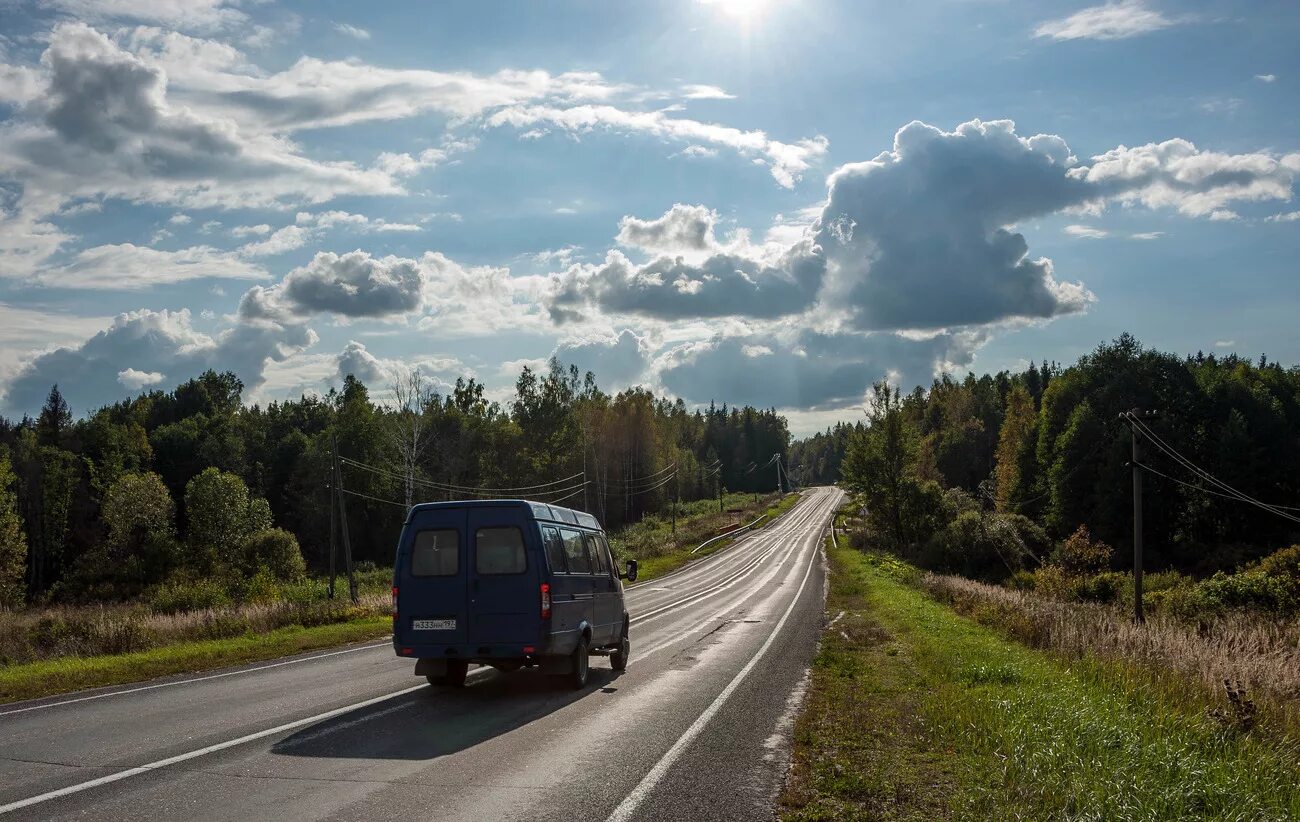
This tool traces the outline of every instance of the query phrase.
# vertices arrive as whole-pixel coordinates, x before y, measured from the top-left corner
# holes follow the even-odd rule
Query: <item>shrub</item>
[[[959,574],[966,577],[996,580],[1004,579],[1023,567],[1024,547],[1014,525],[1000,514],[984,515],[974,509],[961,512],[942,529],[932,536],[917,554],[916,562],[929,570]]]
[[[245,539],[241,548],[242,560],[244,573],[257,573],[259,569],[267,569],[275,579],[289,581],[301,579],[305,574],[305,563],[297,540],[290,532],[276,528],[270,528],[254,533]]]
[[[1270,577],[1288,578],[1300,582],[1300,543],[1289,547],[1280,549],[1260,560],[1255,567],[1262,573]]]
[[[1076,531],[1062,543],[1052,554],[1051,561],[1062,568],[1067,575],[1080,576],[1099,573],[1110,568],[1114,553],[1113,549],[1104,542],[1092,538],[1086,526],[1080,525]]]
[[[1106,603],[1116,602],[1124,588],[1132,588],[1131,575],[1111,571],[1107,571],[1099,574],[1074,578],[1070,599],[1076,601]]]
[[[227,587],[219,581],[210,578],[192,579],[173,579],[155,588],[148,597],[149,606],[153,611],[161,613],[177,613],[229,605],[231,600]]]

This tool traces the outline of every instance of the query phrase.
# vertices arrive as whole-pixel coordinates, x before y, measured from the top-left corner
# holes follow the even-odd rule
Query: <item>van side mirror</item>
[[[619,575],[620,577],[632,582],[636,582],[638,571],[638,565],[637,560],[633,559],[627,561],[625,573]]]

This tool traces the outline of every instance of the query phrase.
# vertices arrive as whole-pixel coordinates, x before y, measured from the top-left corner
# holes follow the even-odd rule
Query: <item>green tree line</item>
[[[1055,550],[1082,526],[1090,538],[1115,547],[1115,566],[1122,566],[1132,547],[1132,496],[1129,431],[1119,414],[1132,409],[1159,411],[1151,430],[1191,461],[1240,491],[1274,505],[1300,506],[1300,368],[1230,355],[1181,357],[1146,348],[1127,333],[1065,367],[1044,363],[1017,373],[941,378],[904,396],[886,384],[874,386],[864,420],[839,425],[791,446],[791,475],[802,483],[841,481],[864,498],[871,537],[932,568],[974,576],[1003,577]],[[1148,445],[1143,462],[1194,487],[1149,473],[1144,481],[1145,556],[1149,568],[1170,568],[1199,576],[1235,568],[1297,541],[1300,531],[1293,521],[1199,490],[1200,479]]]
[[[0,420],[0,606],[36,601],[91,601],[130,598],[169,581],[270,574],[285,579],[327,567],[331,520],[329,484],[334,441],[341,456],[382,470],[379,474],[346,463],[342,469],[345,487],[361,496],[346,496],[353,554],[356,562],[390,563],[407,504],[460,496],[429,483],[465,487],[520,488],[583,473],[589,482],[562,503],[591,511],[612,528],[664,509],[678,496],[684,501],[713,497],[720,491],[772,491],[776,473],[750,469],[790,450],[787,420],[772,410],[715,406],[697,411],[639,388],[608,395],[591,375],[553,361],[543,373],[525,367],[508,404],[493,402],[475,379],[459,379],[449,391],[438,392],[416,371],[387,386],[369,387],[350,375],[336,391],[261,406],[242,403],[243,386],[233,374],[209,371],[169,391],[154,390],[75,418],[55,385],[37,419]]]

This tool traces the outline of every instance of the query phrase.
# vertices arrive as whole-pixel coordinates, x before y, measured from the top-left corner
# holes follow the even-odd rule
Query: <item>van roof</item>
[[[453,508],[504,507],[523,507],[529,510],[534,519],[582,526],[599,530],[603,530],[598,520],[590,513],[551,504],[521,499],[475,499],[420,503],[413,506],[408,514],[408,519],[416,512],[422,510],[436,510]]]

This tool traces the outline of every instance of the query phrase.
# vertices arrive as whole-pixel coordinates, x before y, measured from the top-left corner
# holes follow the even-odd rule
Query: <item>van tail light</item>
[[[551,596],[550,585],[547,583],[541,583],[540,588],[540,611],[542,620],[551,618]]]
[[[398,619],[398,599],[399,589],[395,585],[391,590],[391,606],[392,618],[395,624]]]

